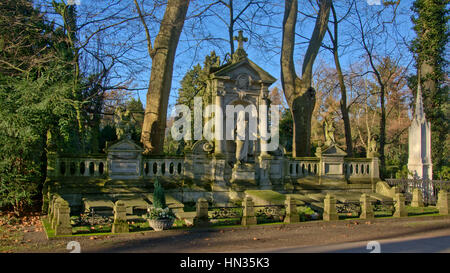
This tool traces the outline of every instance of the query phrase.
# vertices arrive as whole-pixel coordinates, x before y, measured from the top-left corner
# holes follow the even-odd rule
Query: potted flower
[[[168,229],[173,225],[175,217],[174,213],[167,207],[163,209],[164,208],[157,208],[152,207],[148,208],[148,220],[150,227],[152,227],[155,231],[159,231],[163,230]]]
[[[150,226],[156,231],[159,231],[171,228],[175,219],[175,215],[166,204],[165,195],[164,191],[157,178],[154,184],[153,203],[153,207],[147,208],[148,214],[147,218]]]

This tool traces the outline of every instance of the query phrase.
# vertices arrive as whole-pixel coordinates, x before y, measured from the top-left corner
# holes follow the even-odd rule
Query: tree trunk
[[[173,66],[176,50],[185,19],[189,4],[189,1],[168,0],[165,12],[160,28],[159,32],[155,40],[152,52],[152,65],[150,81],[147,94],[147,100],[141,137],[141,141],[144,145],[145,153],[156,154],[162,154],[164,142],[166,122],[166,117],[171,86],[173,70]]]
[[[340,86],[341,94],[340,107],[344,124],[345,137],[346,145],[346,151],[348,156],[350,157],[353,155],[353,151],[352,138],[348,107],[347,106],[346,86],[345,85],[344,78],[340,64],[337,49],[334,53],[335,63],[338,77]]]
[[[338,77],[340,88],[341,94],[340,107],[344,124],[344,128],[346,144],[346,148],[347,156],[351,157],[353,154],[351,127],[350,125],[349,112],[347,105],[346,87],[345,85],[344,78],[342,70],[340,63],[338,49],[339,46],[338,41],[338,20],[335,9],[333,5],[331,5],[331,9],[333,17],[334,31],[334,37],[330,33],[330,37],[333,43],[333,47],[332,49],[334,57],[335,65]]]
[[[304,156],[309,156],[311,153],[310,141],[311,131],[311,119],[315,104],[315,89],[311,86],[312,80],[312,67],[321,45],[322,40],[327,28],[329,14],[330,12],[331,0],[320,0],[320,8],[313,33],[303,62],[302,73],[302,78],[297,77],[295,70],[293,56],[295,41],[295,28],[297,19],[298,7],[298,0],[286,0],[283,24],[282,49],[281,56],[281,80],[285,96],[290,108],[293,118],[293,157]]]
[[[233,0],[230,0],[229,2],[229,6],[228,6],[230,14],[230,23],[228,29],[229,34],[230,52],[231,55],[229,56],[233,56],[235,50],[234,49],[234,41],[233,37],[234,33],[234,15],[233,4]]]
[[[379,141],[380,147],[379,151],[380,159],[380,178],[384,179],[385,169],[385,153],[384,149],[386,141],[386,120],[385,99],[385,89],[384,84],[379,84],[381,85],[380,90],[380,104],[381,108],[380,127],[380,137]]]

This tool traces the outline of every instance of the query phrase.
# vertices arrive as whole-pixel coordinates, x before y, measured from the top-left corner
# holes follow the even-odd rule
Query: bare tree
[[[141,138],[141,141],[144,145],[145,153],[150,154],[163,154],[164,135],[166,126],[166,116],[171,87],[173,68],[176,50],[180,36],[183,27],[190,1],[169,0],[162,20],[160,26],[159,32],[155,39],[154,44],[152,42],[149,29],[146,23],[144,14],[137,0],[134,0],[135,6],[145,30],[147,43],[148,53],[152,60],[151,74],[148,89],[144,120]]]
[[[352,135],[350,123],[349,112],[349,106],[347,102],[347,92],[344,77],[343,71],[341,65],[339,55],[339,33],[338,28],[341,21],[345,19],[353,7],[353,2],[352,0],[346,13],[343,17],[338,19],[337,13],[334,4],[331,4],[331,9],[333,18],[332,23],[333,29],[333,33],[328,27],[327,29],[332,45],[326,48],[332,52],[334,59],[337,74],[341,93],[340,106],[342,117],[344,123],[344,127],[346,147],[346,151],[348,156],[352,156],[353,154]]]
[[[386,100],[387,84],[395,74],[396,69],[392,69],[392,67],[398,67],[401,58],[401,54],[397,56],[396,60],[391,60],[394,64],[387,66],[383,58],[382,59],[377,51],[378,44],[382,41],[386,42],[390,35],[385,35],[383,40],[381,35],[387,33],[388,29],[387,25],[391,25],[396,26],[392,23],[395,19],[397,3],[391,4],[393,9],[393,17],[392,21],[386,22],[387,21],[378,22],[378,20],[384,20],[387,16],[386,12],[390,7],[390,5],[385,5],[385,7],[379,11],[373,13],[366,11],[364,15],[356,2],[355,4],[356,23],[354,23],[359,35],[359,42],[366,56],[369,66],[369,72],[374,76],[378,86],[378,90],[380,109],[380,121],[379,125],[380,129],[378,140],[379,144],[379,152],[381,176],[383,176],[386,163],[385,155],[386,135]],[[387,55],[393,55],[391,50],[390,54],[384,54]]]
[[[287,0],[285,3],[285,10],[283,22],[283,31],[281,59],[281,80],[285,96],[290,108],[293,118],[293,156],[306,156],[310,155],[311,118],[315,103],[315,91],[312,85],[312,74],[314,62],[320,48],[324,36],[326,32],[331,4],[331,0],[319,0],[320,7],[313,32],[303,61],[302,74],[301,79],[296,75],[293,57],[295,41],[295,29],[297,21],[298,5],[298,0]]]

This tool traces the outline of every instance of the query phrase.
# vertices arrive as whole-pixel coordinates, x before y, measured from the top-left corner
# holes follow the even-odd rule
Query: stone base
[[[374,213],[373,211],[368,212],[364,212],[364,210],[360,215],[360,219],[371,219],[375,218]]]
[[[393,215],[393,217],[407,217],[408,215],[407,211],[405,210],[407,209],[402,209],[400,210],[396,210]]]
[[[236,164],[233,169],[232,172],[232,177],[230,182],[232,183],[241,182],[251,182],[255,184],[256,184],[255,169],[255,164],[248,163],[245,163],[241,164]]]
[[[326,221],[332,221],[339,220],[339,217],[337,213],[325,213],[324,211],[323,216],[323,220]]]
[[[418,201],[414,200],[411,202],[411,207],[424,207],[424,206],[423,202]]]
[[[299,220],[299,215],[297,214],[289,214],[288,216],[287,214],[284,220],[284,223],[297,223],[301,220]]]
[[[243,216],[242,219],[241,225],[245,226],[250,225],[256,225],[257,223],[257,218],[254,216]]]
[[[210,226],[210,223],[208,219],[194,218],[193,225],[196,227],[201,227],[199,228],[206,227]]]
[[[55,229],[55,235],[72,235],[72,227],[70,226],[66,227],[62,226],[56,226]]]
[[[128,233],[129,231],[129,227],[128,223],[124,222],[119,222],[121,223],[114,223],[112,226],[112,233]]]

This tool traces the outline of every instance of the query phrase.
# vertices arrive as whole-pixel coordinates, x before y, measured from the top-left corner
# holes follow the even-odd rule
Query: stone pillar
[[[440,190],[438,194],[437,208],[439,209],[439,213],[443,215],[447,215],[450,214],[450,193],[449,193],[444,190]]]
[[[299,215],[297,209],[297,204],[295,200],[290,197],[292,196],[287,196],[285,201],[286,211],[286,215],[284,221],[286,223],[295,223],[299,222]]]
[[[421,189],[417,188],[416,187],[413,191],[413,195],[411,205],[413,207],[424,207],[423,199],[423,195]]]
[[[374,213],[372,205],[370,201],[370,197],[366,194],[362,194],[360,198],[361,212],[360,218],[363,219],[370,219],[374,218]]]
[[[372,191],[375,192],[375,187],[377,182],[380,181],[379,174],[379,161],[378,157],[373,157],[371,162],[370,169],[370,174],[372,187]]]
[[[270,170],[271,160],[270,156],[262,157],[264,156],[259,156],[259,183],[260,189],[265,190],[271,190],[272,188],[272,184],[270,180]],[[280,170],[280,174],[281,172],[283,170]]]
[[[214,153],[219,156],[224,154],[224,141],[225,137],[224,126],[224,100],[225,90],[218,90],[216,93],[215,100],[215,104],[221,109],[221,113],[215,113],[215,129],[216,131],[218,127],[222,137],[221,139],[214,138],[215,140],[215,146]]]
[[[324,200],[324,205],[323,220],[326,221],[338,220],[339,219],[336,208],[336,201],[334,197],[329,194],[327,194]]]
[[[242,203],[243,209],[243,215],[241,225],[245,226],[250,225],[256,225],[257,223],[257,221],[254,210],[254,204],[251,197],[247,196],[248,197],[245,197]]]
[[[112,226],[112,233],[124,233],[129,232],[129,227],[126,216],[126,207],[124,202],[120,200],[117,200],[114,206],[114,222]]]
[[[51,227],[54,228],[54,224],[56,224],[55,214],[56,208],[56,200],[60,197],[58,194],[54,194],[50,196],[49,203],[49,210],[48,219],[49,223],[53,226]],[[55,221],[55,223],[52,222]]]
[[[89,165],[90,167],[90,162],[86,160],[85,162],[84,160],[84,163],[85,167],[83,176],[90,176],[90,172]],[[110,162],[109,164],[111,164]]]
[[[200,198],[197,200],[196,207],[196,216],[194,220],[194,225],[207,225],[209,221],[208,218],[209,218],[208,213],[208,203],[206,199],[204,198]]]
[[[405,199],[404,195],[400,193],[396,193],[395,196],[394,200],[395,204],[395,211],[393,216],[396,217],[404,217],[408,216],[405,205]]]
[[[59,211],[60,203],[62,199],[58,197],[54,196],[57,197],[54,199],[52,212],[52,216],[50,220],[48,221],[51,221],[51,228],[54,229],[56,228],[58,215]]]
[[[57,200],[58,204],[58,208],[57,213],[55,218],[58,220],[56,220],[55,231],[55,235],[71,235],[72,233],[72,227],[70,221],[70,208],[68,202],[61,198]]]
[[[50,222],[53,216],[52,213],[53,215],[53,208],[55,195],[52,195],[49,191],[48,193],[48,203],[47,218],[48,218]]]
[[[261,94],[260,105],[260,107],[266,107],[267,111],[264,112],[265,116],[263,117],[259,117],[259,120],[258,125],[260,128],[260,132],[262,132],[262,121],[266,122],[267,123],[267,127],[269,127],[269,112],[267,99],[266,98],[265,99],[263,94]],[[261,136],[260,141],[260,156],[263,157],[271,157],[266,149],[262,149],[263,146],[267,147],[268,142],[266,138]],[[271,135],[269,134],[265,137],[269,137]],[[268,129],[270,128],[267,128],[266,132],[268,132]]]

